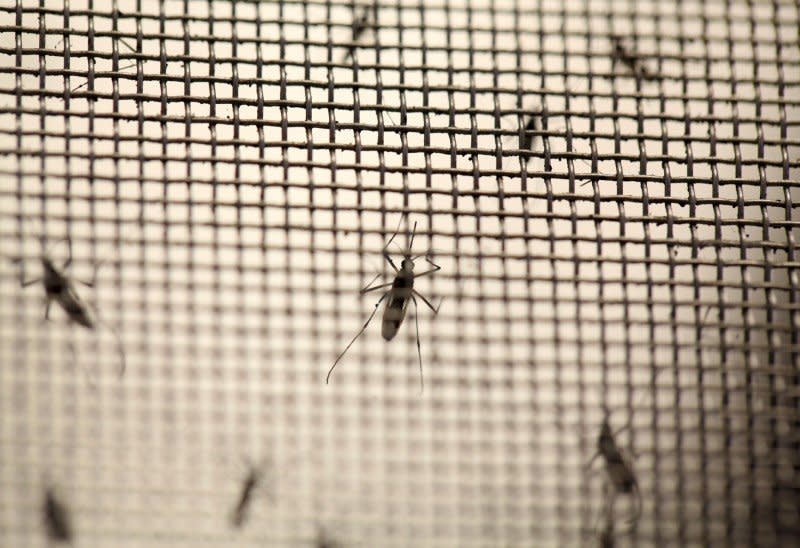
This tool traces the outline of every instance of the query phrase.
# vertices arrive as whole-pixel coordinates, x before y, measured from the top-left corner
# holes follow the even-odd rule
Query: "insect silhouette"
[[[607,410],[597,441],[597,451],[588,464],[587,468],[591,467],[596,458],[602,457],[604,461],[609,483],[613,491],[607,503],[613,507],[616,497],[621,494],[634,496],[634,512],[627,522],[634,524],[638,521],[642,507],[642,499],[637,480],[631,464],[617,444],[614,433],[611,428],[608,417],[609,414]]]
[[[98,321],[89,304],[82,300],[75,288],[75,281],[93,289],[96,279],[97,269],[96,267],[91,281],[85,281],[70,277],[66,272],[72,262],[71,247],[69,245],[69,256],[60,269],[46,252],[41,257],[42,277],[29,280],[20,279],[21,287],[25,288],[33,284],[42,282],[45,292],[45,320],[49,320],[51,302],[55,301],[64,311],[72,322],[90,330],[95,330],[98,325]],[[109,329],[115,337],[119,351],[120,359],[120,378],[124,375],[126,364],[124,352],[119,334],[112,326],[108,325]]]
[[[263,478],[263,470],[261,466],[251,465],[242,485],[241,492],[238,501],[231,514],[231,526],[235,528],[240,528],[244,523],[247,517],[255,492],[261,483]]]
[[[412,256],[411,253],[417,225],[415,221],[407,248],[403,253],[403,258],[399,269],[387,251],[399,231],[399,227],[384,247],[382,253],[395,273],[394,281],[372,287],[379,274],[366,286],[360,290],[360,295],[379,290],[389,288],[379,299],[370,315],[360,330],[337,358],[327,374],[326,381],[327,385],[336,366],[345,354],[366,329],[383,301],[387,299],[382,320],[382,337],[387,341],[391,341],[397,333],[405,317],[409,303],[413,301],[415,308],[416,340],[419,360],[420,382],[420,389],[424,391],[424,384],[419,333],[417,296],[437,315],[440,306],[434,307],[427,298],[414,289],[414,279],[433,274],[442,268],[433,262],[427,254]],[[425,256],[425,261],[434,267],[419,274],[414,273],[415,260]]]
[[[64,542],[71,543],[73,536],[71,520],[67,507],[60,501],[56,497],[54,490],[48,486],[45,491],[45,495],[43,507],[43,515],[45,530],[49,539],[56,542]]]
[[[615,522],[613,504],[606,504],[605,510],[601,519],[603,524],[602,528],[596,526],[593,533],[597,540],[597,545],[601,548],[613,548],[616,544],[616,539],[631,532],[632,527],[628,527],[626,530],[618,531]]]
[[[349,45],[347,50],[344,55],[342,61],[343,63],[351,58],[356,48],[358,47],[357,44],[365,31],[375,26],[374,19],[376,6],[364,6],[361,11],[360,15],[354,19],[351,25],[352,33],[351,45]]]
[[[520,135],[519,148],[521,150],[533,152],[535,141],[541,136],[537,134],[542,131],[541,120],[541,109],[537,109],[529,113],[528,118],[521,136]],[[531,158],[527,155],[525,163]]]
[[[598,546],[601,548],[614,548],[615,544],[613,510],[607,510],[605,513],[604,525],[601,531],[597,532]]]
[[[620,62],[627,66],[635,75],[647,80],[655,79],[655,75],[649,71],[638,55],[628,49],[625,45],[621,37],[614,35],[611,38],[613,48],[612,57],[614,62]]]

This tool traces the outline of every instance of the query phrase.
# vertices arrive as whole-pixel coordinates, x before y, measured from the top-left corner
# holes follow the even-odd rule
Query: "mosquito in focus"
[[[95,268],[91,281],[84,281],[68,276],[66,271],[72,263],[71,246],[69,246],[69,256],[60,269],[45,252],[41,257],[42,277],[29,280],[20,279],[21,287],[25,288],[36,283],[42,282],[45,290],[45,321],[49,320],[51,302],[55,301],[64,311],[72,322],[90,330],[95,330],[98,324],[89,304],[83,301],[76,290],[74,282],[76,281],[92,289],[96,280],[97,268]],[[119,334],[111,325],[106,325],[114,336],[118,346],[120,358],[120,378],[124,375],[126,364],[124,352]]]
[[[542,131],[541,120],[542,113],[540,109],[535,109],[529,113],[528,118],[521,136],[520,137],[519,148],[521,151],[532,152],[534,151],[534,143],[536,139],[541,137],[538,133]],[[526,155],[525,163],[527,163],[531,156]]]
[[[537,139],[541,139],[542,125],[541,121],[542,115],[542,108],[536,107],[528,112],[524,127],[519,133],[518,150],[525,153],[525,160],[521,163],[526,164],[531,157],[526,152],[535,152],[534,146]],[[470,151],[461,152],[462,155],[472,159],[474,153]],[[515,136],[511,135],[505,142],[508,142]]]
[[[239,499],[231,514],[231,526],[235,528],[239,528],[244,524],[256,490],[257,490],[262,482],[264,473],[263,466],[258,466],[251,464],[248,473],[243,482]]]
[[[403,253],[403,258],[399,270],[387,251],[399,231],[400,224],[393,235],[383,248],[382,253],[395,273],[394,281],[372,287],[379,274],[366,286],[360,290],[360,295],[383,289],[389,288],[379,299],[369,317],[360,330],[337,358],[327,374],[326,384],[328,384],[334,369],[344,355],[366,329],[383,301],[387,300],[384,310],[382,321],[382,337],[387,341],[391,341],[397,333],[405,317],[409,302],[413,302],[415,306],[416,339],[419,361],[420,383],[420,390],[424,391],[424,385],[419,333],[417,297],[423,301],[436,315],[441,305],[434,307],[427,298],[414,289],[414,279],[433,274],[442,268],[433,262],[427,254],[412,256],[411,253],[417,225],[415,221],[407,248]],[[414,273],[415,261],[423,256],[433,268],[418,274]]]
[[[639,55],[629,50],[625,45],[621,37],[614,35],[611,38],[613,46],[612,56],[614,63],[620,62],[627,66],[635,76],[638,76],[646,80],[653,80],[656,76],[648,70]]]
[[[632,525],[636,523],[641,515],[642,505],[642,499],[637,480],[631,464],[618,445],[608,419],[607,411],[597,442],[597,451],[586,467],[590,468],[597,457],[603,458],[610,485],[613,491],[608,503],[612,508],[618,495],[622,494],[634,496],[634,512],[628,521]]]
[[[43,517],[45,530],[50,541],[71,543],[73,536],[71,520],[69,512],[66,506],[56,498],[56,494],[52,488],[46,487],[43,508]]]
[[[359,16],[353,20],[351,25],[352,33],[351,45],[349,45],[347,50],[343,56],[342,63],[347,62],[352,56],[355,50],[358,46],[357,43],[365,31],[375,26],[374,17],[375,6],[364,6]]]

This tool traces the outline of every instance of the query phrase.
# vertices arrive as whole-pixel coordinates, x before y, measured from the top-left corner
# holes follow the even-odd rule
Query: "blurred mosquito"
[[[414,280],[437,272],[441,267],[433,262],[427,254],[411,256],[411,249],[413,245],[417,223],[415,222],[407,248],[403,253],[403,258],[399,270],[387,251],[399,231],[400,224],[381,252],[395,273],[395,279],[391,282],[375,286],[371,286],[381,275],[376,275],[369,284],[360,290],[360,295],[379,290],[389,288],[379,299],[369,317],[361,329],[337,358],[327,374],[326,384],[328,384],[334,369],[344,355],[366,329],[382,302],[388,298],[384,311],[382,321],[382,337],[387,341],[391,341],[395,336],[405,317],[409,302],[413,302],[415,306],[416,339],[419,359],[420,383],[420,389],[424,391],[424,385],[419,333],[417,296],[437,315],[440,306],[434,307],[427,298],[414,289]],[[425,257],[426,262],[435,267],[418,274],[414,274],[415,260]]]
[[[262,482],[264,473],[264,464],[260,465],[250,464],[248,473],[243,482],[240,495],[238,501],[231,514],[231,526],[235,528],[240,528],[244,523],[247,517],[251,503],[256,491]]]
[[[66,271],[72,263],[71,245],[68,245],[69,253],[68,257],[60,269],[46,252],[41,255],[42,277],[25,281],[20,272],[20,284],[23,289],[35,283],[42,282],[45,290],[45,321],[49,320],[51,302],[55,301],[64,311],[72,322],[90,330],[95,330],[98,324],[89,304],[83,301],[76,290],[74,282],[78,282],[90,288],[94,288],[97,272],[97,266],[95,266],[91,281],[84,281],[68,276]],[[124,375],[126,363],[120,335],[111,325],[106,324],[116,339],[120,357],[120,378]]]
[[[322,526],[318,525],[316,538],[314,542],[314,548],[341,548],[341,545],[332,538],[325,530]]]
[[[43,507],[43,515],[45,530],[48,537],[51,541],[71,543],[73,536],[71,520],[69,512],[66,506],[56,498],[56,494],[52,488],[47,487],[45,491],[45,495]]]
[[[628,426],[623,427],[615,433],[611,429],[608,410],[606,410],[605,416],[597,442],[597,451],[587,465],[589,470],[596,458],[601,457],[604,461],[609,483],[613,492],[607,502],[612,508],[618,494],[634,495],[634,514],[627,520],[631,524],[635,524],[641,515],[642,505],[642,499],[637,480],[631,464],[625,456],[616,441],[616,436]]]
[[[612,56],[614,63],[620,62],[627,66],[633,74],[646,80],[651,80],[655,78],[655,75],[649,71],[638,55],[626,47],[622,38],[612,34],[611,39],[613,47]]]
[[[616,544],[616,539],[620,537],[632,533],[632,525],[623,530],[618,530],[616,523],[613,504],[607,503],[602,516],[598,519],[598,523],[591,531],[591,536],[597,539],[597,546],[600,548],[613,548]],[[602,521],[602,529],[599,523]]]
[[[352,33],[351,46],[350,44],[342,59],[342,63],[347,62],[352,56],[355,50],[358,46],[358,43],[365,31],[375,26],[375,17],[376,6],[363,6],[360,15],[354,19],[351,25]]]

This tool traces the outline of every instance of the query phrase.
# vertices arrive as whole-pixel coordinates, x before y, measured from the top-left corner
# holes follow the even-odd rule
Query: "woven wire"
[[[78,546],[309,546],[321,529],[345,546],[596,546],[604,499],[602,462],[587,472],[606,409],[636,472],[644,508],[633,532],[617,537],[618,545],[782,546],[799,536],[798,424],[800,131],[800,6],[794,1],[377,2],[375,27],[353,40],[353,24],[363,5],[337,1],[229,2],[4,2],[0,5],[0,254],[0,546],[46,546],[40,508],[45,484],[55,485],[73,511]],[[382,340],[378,317],[324,383],[326,371],[368,316],[380,294],[357,291],[377,273],[392,281],[381,251],[400,222],[395,260],[416,224],[415,248],[443,267],[414,286],[442,308],[436,316],[420,306],[419,333],[426,386],[420,395],[413,306],[395,341]],[[60,262],[72,251],[71,274],[85,277],[101,262],[96,287],[84,290],[105,324],[92,331],[71,326],[57,305],[44,323],[41,285],[20,289],[20,280],[37,276],[45,250]],[[242,530],[231,530],[227,521],[249,462],[268,461],[268,479]],[[612,59],[611,37],[619,35],[659,79],[643,81]],[[532,111],[541,111],[541,137],[531,151],[519,150],[520,135]],[[111,328],[120,331],[128,369],[117,378],[118,354]],[[620,517],[632,506],[621,496]]]

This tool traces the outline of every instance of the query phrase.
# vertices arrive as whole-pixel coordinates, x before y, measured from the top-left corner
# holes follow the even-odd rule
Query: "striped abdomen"
[[[393,339],[404,319],[409,301],[412,295],[413,281],[413,274],[406,275],[401,272],[394,280],[390,295],[384,311],[382,322],[382,335],[384,339],[388,341]]]

